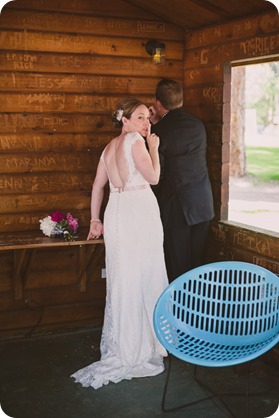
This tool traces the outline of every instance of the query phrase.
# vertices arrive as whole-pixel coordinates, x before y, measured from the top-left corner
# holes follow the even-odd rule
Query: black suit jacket
[[[163,223],[171,216],[175,216],[175,213],[170,213],[171,209],[170,201],[174,199],[178,200],[182,209],[186,221],[188,225],[192,225],[206,221],[211,220],[214,215],[212,191],[206,163],[206,132],[203,122],[198,118],[181,108],[169,111],[158,123],[152,126],[152,132],[156,133],[160,138],[160,144],[159,149],[161,168],[161,177],[158,185],[153,189],[158,201],[160,207]]]

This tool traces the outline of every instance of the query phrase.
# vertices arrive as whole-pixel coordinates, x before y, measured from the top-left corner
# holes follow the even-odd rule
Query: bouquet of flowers
[[[71,213],[66,214],[59,211],[55,211],[50,215],[40,220],[39,219],[40,224],[40,228],[44,235],[51,237],[59,237],[63,236],[65,241],[73,241],[77,234],[78,226],[78,220],[71,215]]]

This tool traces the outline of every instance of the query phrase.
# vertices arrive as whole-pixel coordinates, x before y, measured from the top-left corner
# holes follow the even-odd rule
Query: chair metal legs
[[[209,400],[217,396],[215,394],[211,395],[204,398],[189,402],[175,407],[171,407],[171,408],[166,407],[166,401],[169,384],[170,377],[172,365],[172,357],[169,353],[168,360],[169,358],[169,366],[167,372],[165,384],[163,392],[161,407],[164,412],[174,412],[187,407],[192,406],[199,403],[203,401]]]
[[[170,353],[168,357],[169,361],[169,365],[167,371],[165,383],[163,393],[161,405],[162,411],[167,412],[174,412],[200,403],[211,399],[218,408],[223,409],[229,414],[228,416],[232,418],[240,418],[236,415],[235,415],[225,402],[223,398],[226,397],[245,397],[246,401],[246,412],[245,417],[250,418],[250,407],[249,396],[258,396],[268,392],[268,390],[264,392],[250,393],[250,382],[249,375],[250,365],[249,363],[244,377],[245,379],[245,387],[242,393],[217,393],[213,392],[212,387],[209,388],[206,384],[199,379],[198,374],[198,366],[194,366],[194,370],[193,375],[194,379],[207,394],[208,392],[208,396],[179,405],[178,406],[170,407],[167,406],[167,398],[169,394],[169,387],[170,379],[172,368],[172,356]]]

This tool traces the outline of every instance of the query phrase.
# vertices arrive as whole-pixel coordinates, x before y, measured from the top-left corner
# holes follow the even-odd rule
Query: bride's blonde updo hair
[[[113,113],[113,117],[112,119],[113,123],[116,128],[122,128],[123,125],[122,120],[123,115],[125,118],[130,119],[133,112],[141,105],[145,105],[145,103],[135,98],[130,97],[132,98],[125,98],[119,101],[116,109]]]

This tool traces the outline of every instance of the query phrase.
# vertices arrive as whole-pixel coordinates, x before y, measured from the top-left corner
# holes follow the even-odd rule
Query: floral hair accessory
[[[63,237],[65,241],[73,241],[77,234],[78,227],[79,227],[77,218],[75,218],[69,213],[65,214],[59,211],[55,211],[50,215],[40,220],[39,219],[40,224],[40,228],[44,235],[51,237]]]
[[[117,109],[116,112],[116,119],[120,122],[123,116],[123,111],[124,113],[123,109]]]

